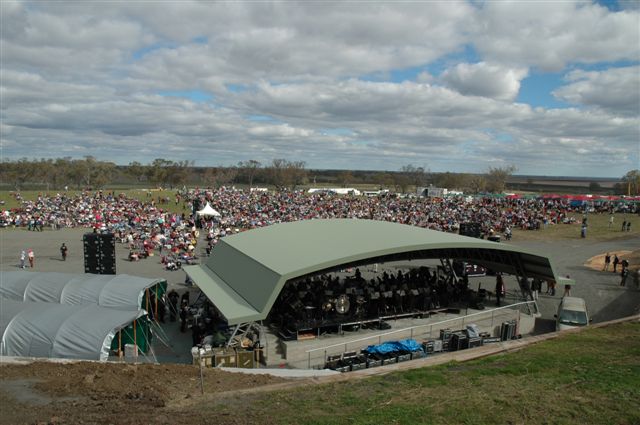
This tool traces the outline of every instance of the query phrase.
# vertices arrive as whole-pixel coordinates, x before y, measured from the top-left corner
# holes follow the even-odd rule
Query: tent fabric
[[[280,292],[287,281],[311,274],[366,264],[411,258],[415,259],[438,258],[463,259],[504,273],[525,275],[549,281],[554,280],[556,275],[548,258],[520,247],[390,222],[352,219],[330,219],[289,222],[251,230],[222,238],[203,265],[182,267],[225,317],[230,325],[265,319]]]
[[[368,346],[365,351],[370,354],[380,354],[382,355],[392,353],[405,353],[412,352],[421,351],[422,349],[421,345],[416,341],[412,339],[404,339],[406,340],[394,341],[386,342],[381,344]]]
[[[222,215],[221,214],[210,206],[209,202],[207,202],[206,206],[201,210],[197,211],[196,214],[202,216],[208,216],[219,217]]]
[[[139,309],[128,311],[103,308],[93,304],[79,305],[65,305],[49,303],[24,302],[5,299],[0,299],[0,355],[7,356],[57,358],[96,360],[107,361],[112,339],[116,332],[140,317],[146,315],[145,311]]]
[[[145,278],[126,275],[106,275],[30,272],[24,271],[13,271],[11,272],[0,272],[0,298],[21,301],[54,303],[74,305],[87,304],[96,304],[101,307],[125,310],[135,310],[140,308],[146,288],[153,288],[157,284],[166,285],[166,280]]]

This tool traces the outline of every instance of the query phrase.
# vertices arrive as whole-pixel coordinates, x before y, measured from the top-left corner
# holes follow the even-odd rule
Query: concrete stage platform
[[[502,307],[482,310],[464,309],[448,309],[424,318],[403,318],[385,321],[392,328],[385,330],[380,330],[360,328],[354,331],[345,331],[341,334],[331,333],[316,335],[306,335],[303,340],[282,341],[273,333],[267,332],[267,366],[275,366],[307,369],[324,367],[327,356],[338,355],[352,351],[359,351],[371,345],[411,338],[421,342],[425,340],[439,338],[441,329],[462,330],[468,324],[476,324],[482,332],[487,332],[494,336],[499,335],[501,325],[504,321],[517,320],[519,334],[528,334],[533,331],[535,323],[535,314],[531,314],[527,305],[513,304]],[[532,306],[531,313],[536,312],[536,307]]]

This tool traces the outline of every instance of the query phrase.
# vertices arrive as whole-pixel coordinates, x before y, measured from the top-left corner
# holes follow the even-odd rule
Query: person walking
[[[604,259],[604,264],[603,271],[608,271],[611,261],[611,257],[609,253],[607,252]]]
[[[31,268],[34,268],[35,259],[35,255],[32,249],[28,249],[27,255],[28,257],[29,264]]]
[[[626,282],[628,275],[628,268],[623,268],[620,275],[621,275],[621,279],[620,286],[626,286]]]
[[[497,274],[496,279],[495,291],[496,301],[496,306],[500,307],[500,300],[504,295],[505,290],[504,283],[503,279],[501,274]]]
[[[169,309],[170,321],[175,323],[177,315],[178,311],[178,301],[179,297],[178,293],[174,290],[172,289],[167,295],[167,296],[169,300]]]
[[[626,227],[626,231],[629,232],[631,231],[631,221],[628,221]]]
[[[532,282],[532,296],[533,300],[537,301],[539,298],[539,294],[541,290],[542,284],[541,280],[538,278],[534,278]]]
[[[27,256],[25,251],[23,250],[22,249],[20,256],[20,268],[25,270],[26,266],[25,264]]]
[[[621,231],[624,232],[626,227],[627,223],[626,219],[625,219],[622,224],[622,226]]]
[[[60,250],[63,262],[64,261],[66,261],[68,249],[65,243],[62,243]]]
[[[614,254],[613,265],[613,272],[616,273],[617,271],[617,267],[619,263],[620,262],[618,257],[617,254]]]

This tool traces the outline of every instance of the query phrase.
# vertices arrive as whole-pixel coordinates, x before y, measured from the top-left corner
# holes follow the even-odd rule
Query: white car
[[[557,314],[554,316],[556,319],[556,330],[559,331],[577,327],[586,326],[591,322],[584,299],[576,297],[563,297],[559,305]]]

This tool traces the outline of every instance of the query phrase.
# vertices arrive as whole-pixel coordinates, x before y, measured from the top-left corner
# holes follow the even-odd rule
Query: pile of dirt
[[[614,255],[617,255],[620,260],[626,259],[629,263],[629,270],[635,270],[640,269],[640,250],[636,250],[634,251],[610,251],[609,253],[612,259]],[[607,253],[603,253],[590,258],[583,265],[592,269],[602,271],[604,267],[604,260]],[[612,269],[613,265],[610,266],[610,272]]]
[[[197,401],[201,396],[200,372],[197,366],[170,364],[128,364],[84,362],[62,364],[41,361],[28,364],[3,364],[0,368],[0,379],[3,383],[0,397],[3,413],[0,417],[0,423],[175,423],[159,412],[170,411],[189,404],[189,400]],[[204,368],[204,392],[209,397],[217,395],[285,383],[292,381],[268,375],[254,375],[225,372],[218,369]],[[150,411],[158,415],[154,420],[148,417]],[[119,412],[128,412],[124,417],[116,416]]]

